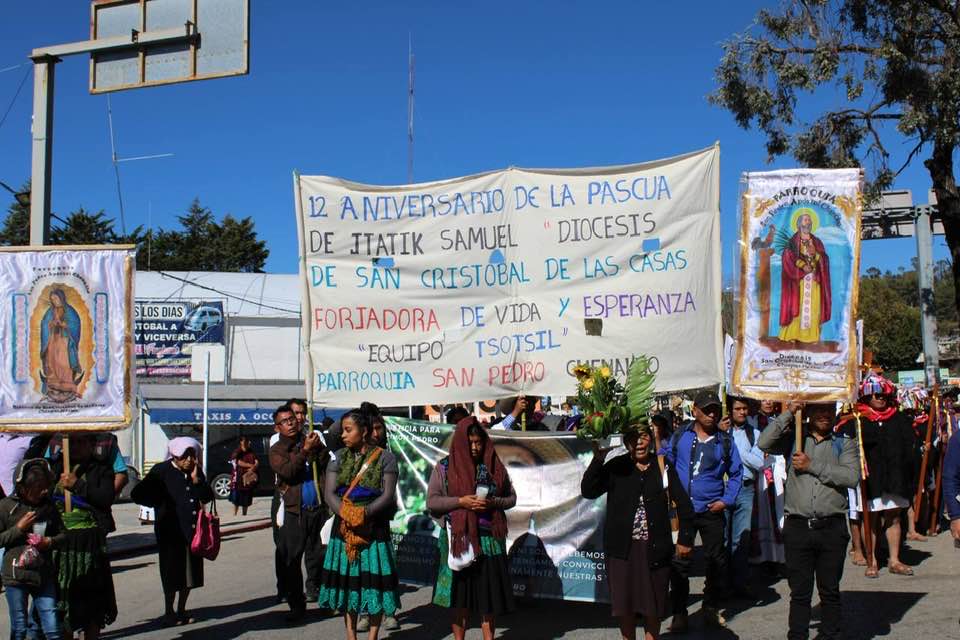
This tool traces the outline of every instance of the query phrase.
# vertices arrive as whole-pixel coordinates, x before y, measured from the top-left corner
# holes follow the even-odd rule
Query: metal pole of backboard
[[[55,66],[59,58],[49,55],[34,57],[34,87],[32,133],[32,160],[30,218],[30,245],[48,245],[49,237],[51,206],[51,179],[54,89]]]
[[[205,361],[206,363],[205,369],[203,393],[203,409],[202,432],[202,469],[205,474],[207,471],[208,443],[209,426],[208,421],[209,387],[210,379],[211,352],[207,349]]]
[[[936,320],[933,287],[933,236],[931,224],[931,207],[917,207],[917,215],[915,219],[915,234],[917,243],[918,273],[925,380],[928,389],[933,389],[938,382],[939,360]]]

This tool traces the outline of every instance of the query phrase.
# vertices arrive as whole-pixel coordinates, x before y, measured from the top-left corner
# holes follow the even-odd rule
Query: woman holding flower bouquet
[[[612,615],[618,618],[622,640],[635,640],[637,616],[643,617],[646,640],[657,640],[661,621],[670,614],[669,585],[671,562],[675,552],[680,558],[689,556],[693,543],[693,507],[673,467],[658,465],[651,429],[646,423],[631,428],[623,435],[627,453],[604,462],[610,448],[603,448],[597,440],[593,440],[594,456],[582,479],[581,492],[584,498],[595,499],[607,493],[604,533],[604,540]],[[669,510],[671,501],[675,503],[680,525],[678,543],[674,547]]]

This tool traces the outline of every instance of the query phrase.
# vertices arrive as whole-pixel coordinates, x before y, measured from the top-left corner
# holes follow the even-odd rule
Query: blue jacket
[[[942,498],[946,505],[950,520],[960,518],[960,502],[956,499],[960,491],[960,438],[955,431],[948,444],[944,462],[942,478]]]
[[[660,452],[674,468],[692,501],[696,513],[707,512],[709,504],[717,500],[722,500],[728,509],[733,507],[742,484],[742,462],[736,445],[729,434],[718,430],[712,440],[706,443],[699,443],[692,422],[681,427],[674,437],[678,437],[676,461],[673,456],[673,439],[664,441]],[[724,439],[729,440],[729,462],[724,460]],[[727,481],[723,482],[726,474]]]

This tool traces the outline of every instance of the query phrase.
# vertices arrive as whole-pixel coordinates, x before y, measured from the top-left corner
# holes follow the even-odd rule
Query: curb
[[[108,549],[107,555],[109,559],[122,558],[137,555],[156,549],[157,543],[153,542],[112,550]],[[264,519],[247,524],[221,529],[221,537],[252,532],[268,528],[271,526],[271,521],[268,517]]]

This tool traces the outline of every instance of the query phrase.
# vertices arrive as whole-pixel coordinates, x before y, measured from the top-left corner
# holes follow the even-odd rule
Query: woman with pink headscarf
[[[203,559],[191,553],[190,544],[196,529],[197,515],[203,504],[215,498],[199,465],[202,455],[200,444],[194,438],[180,437],[170,441],[166,461],[155,466],[133,490],[131,496],[135,503],[156,508],[155,530],[158,548],[160,575],[164,594],[165,610],[162,622],[165,626],[183,625],[193,622],[185,609],[190,590],[203,586]],[[175,611],[173,602],[179,592],[179,600]]]

